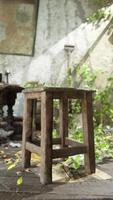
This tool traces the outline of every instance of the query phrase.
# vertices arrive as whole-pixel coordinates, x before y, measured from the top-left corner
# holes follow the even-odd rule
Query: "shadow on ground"
[[[17,186],[16,182],[18,177],[16,173],[16,172],[21,170],[21,163],[15,168],[11,170],[7,170],[5,165],[2,158],[1,160],[0,158],[0,200],[44,200],[42,199],[47,200],[51,199],[54,200],[60,199],[65,200],[70,199],[68,200],[77,199],[113,199],[113,160],[105,160],[105,162],[101,164],[98,164],[97,169],[95,174],[83,177],[75,180],[71,179],[68,181],[62,177],[60,178],[59,172],[57,171],[59,179],[54,181],[53,184],[47,185],[41,185],[39,180],[39,176],[36,175],[39,174],[39,170],[36,166],[32,166],[31,170],[28,172],[24,172],[23,177],[23,184],[19,186]],[[17,148],[8,148],[3,150],[6,151],[6,155],[14,156],[15,152],[19,151],[19,149]],[[4,148],[0,148],[1,151]],[[53,169],[53,173],[54,175],[54,171]]]

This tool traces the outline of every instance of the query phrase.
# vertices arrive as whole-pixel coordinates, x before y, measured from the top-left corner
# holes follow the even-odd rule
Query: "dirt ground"
[[[33,163],[31,169],[23,173],[23,184],[19,185],[16,184],[18,179],[19,173],[22,170],[21,165],[21,161],[16,167],[16,168],[8,170],[5,164],[4,163],[4,159],[7,159],[11,157],[14,157],[15,153],[19,152],[21,155],[21,148],[19,147],[13,147],[8,146],[4,147],[0,147],[1,156],[0,161],[0,200],[50,200],[48,199],[55,200],[60,199],[65,200],[70,199],[68,200],[77,199],[113,199],[113,160],[110,159],[105,161],[103,164],[98,164],[96,171],[96,173],[91,175],[74,180],[73,178],[70,179],[67,174],[60,169],[58,165],[54,166],[53,169],[53,184],[47,185],[45,186],[40,184],[39,177],[39,167],[35,166],[38,165],[39,161],[37,163],[38,157],[34,155],[33,156]]]

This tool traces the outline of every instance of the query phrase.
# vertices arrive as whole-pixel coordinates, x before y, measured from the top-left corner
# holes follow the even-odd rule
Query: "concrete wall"
[[[34,43],[34,39],[36,19],[36,11],[37,13],[36,4],[36,0],[4,0],[0,0],[0,51],[1,53],[14,54],[18,54],[31,55],[32,53],[32,48]]]
[[[36,34],[35,51],[34,56],[26,56],[4,55],[0,55],[0,70],[4,73],[5,69],[9,69],[11,73],[10,79],[10,83],[24,84],[28,81],[32,81],[36,80],[43,82],[49,82],[54,83],[58,85],[62,80],[65,77],[67,65],[73,66],[74,64],[87,62],[93,71],[96,67],[104,70],[106,75],[110,74],[112,70],[113,57],[113,53],[112,32],[110,26],[109,19],[97,24],[86,23],[86,18],[98,8],[88,0],[40,0]],[[68,56],[64,48],[65,45],[74,45],[74,49]],[[99,84],[102,82],[100,80]],[[103,80],[103,73],[102,78]]]

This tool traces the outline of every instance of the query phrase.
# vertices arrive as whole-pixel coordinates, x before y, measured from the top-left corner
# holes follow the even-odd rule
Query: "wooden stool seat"
[[[85,165],[85,169],[88,174],[95,173],[95,157],[94,144],[93,121],[92,96],[93,91],[77,89],[73,88],[64,88],[44,87],[46,88],[29,90],[28,89],[24,90],[24,104],[23,127],[22,150],[22,161],[23,167],[30,167],[31,153],[33,152],[39,154],[41,158],[40,169],[40,180],[42,184],[47,184],[52,182],[52,159],[57,158],[61,158],[70,156],[78,154],[84,154]],[[72,140],[68,138],[68,101],[71,99],[80,99],[82,103],[82,116],[84,136],[84,142],[80,143]],[[33,131],[32,123],[33,117],[33,104],[36,100],[40,100],[41,104],[41,138],[38,142],[37,145],[32,143],[31,138]],[[56,138],[52,138],[53,124],[53,99],[59,99],[59,105],[60,103],[59,109],[60,137]],[[60,144],[60,149],[54,149],[53,146],[55,144]]]

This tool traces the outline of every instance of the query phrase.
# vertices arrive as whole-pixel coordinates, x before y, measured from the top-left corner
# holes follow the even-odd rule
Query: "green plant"
[[[77,170],[80,168],[81,164],[81,160],[83,160],[81,156],[82,155],[78,155],[70,157],[64,162],[65,164],[65,166],[66,164],[69,168]]]
[[[106,136],[105,131],[105,126],[104,128],[102,124],[101,124],[97,126],[96,126],[94,131],[95,133],[95,145],[96,159],[97,161],[101,161],[102,162],[104,158],[109,157],[113,157],[113,153],[112,150],[113,146],[112,139],[113,141],[113,136],[110,131]]]
[[[97,74],[99,74],[99,71],[92,72],[90,68],[86,65],[88,64],[83,64],[82,66],[76,65],[73,66],[73,70],[70,74],[70,69],[67,70],[66,77],[63,83],[62,84],[62,85],[66,85],[68,87],[78,87],[91,89],[95,89],[95,81],[97,77]]]
[[[95,108],[94,110],[95,122],[97,125],[100,124],[104,125],[103,126],[108,122],[110,124],[112,124],[113,122],[113,103],[112,99],[113,95],[113,78],[111,75],[107,80],[107,84],[105,88],[100,90],[96,90],[96,95],[95,93],[94,100]]]
[[[111,75],[107,80],[107,85],[102,89],[96,89],[96,80],[98,77],[99,73],[97,72],[93,73],[87,65],[82,65],[84,66],[74,66],[74,69],[72,73],[67,73],[67,77],[65,81],[65,83],[72,84],[73,80],[71,79],[76,79],[77,84],[78,83],[79,87],[90,89],[95,89],[95,93],[93,101],[94,105],[94,129],[95,143],[96,161],[99,162],[103,160],[106,156],[109,157],[113,157],[112,149],[113,147],[113,141],[112,143],[113,137],[113,133],[111,132],[113,120],[113,103],[112,99],[113,97],[113,78]],[[82,128],[80,124],[81,123],[76,122],[76,117],[74,116],[80,115],[81,111],[81,105],[80,101],[77,101],[73,102],[72,100],[69,116],[69,131],[70,137],[78,141],[83,141],[83,135]],[[82,163],[81,156],[78,162],[76,156],[74,157],[69,157],[67,161],[68,164],[69,162],[69,167],[73,167],[76,171],[77,166],[81,168],[81,161]],[[106,128],[108,129],[106,135]]]
[[[25,83],[24,87],[27,89],[28,88],[33,88],[31,89],[37,88],[44,87],[45,84],[43,82],[43,84],[37,81],[29,81]]]
[[[88,17],[87,17],[86,21],[91,23],[91,22],[95,23],[93,22],[100,21],[102,19],[106,18],[108,14],[107,14],[105,9],[100,9],[98,10]]]
[[[112,4],[112,0],[92,0],[93,3],[99,6],[104,7],[108,6],[111,2]]]

